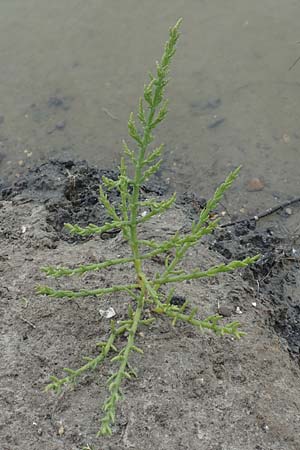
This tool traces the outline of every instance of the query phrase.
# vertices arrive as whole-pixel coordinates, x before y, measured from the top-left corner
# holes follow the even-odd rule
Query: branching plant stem
[[[212,233],[218,225],[218,220],[210,220],[210,214],[217,206],[238,175],[239,168],[233,171],[219,187],[187,234],[176,232],[174,236],[166,240],[145,240],[139,238],[139,227],[156,215],[161,215],[173,205],[176,199],[175,193],[168,199],[159,202],[154,199],[140,200],[140,192],[143,185],[161,166],[163,145],[151,150],[149,148],[154,138],[153,131],[167,114],[167,102],[164,98],[164,93],[168,80],[169,67],[176,47],[181,19],[170,31],[161,61],[156,63],[156,76],[150,74],[150,81],[144,88],[143,99],[140,99],[137,117],[140,126],[136,125],[133,113],[129,116],[128,131],[135,144],[134,151],[124,141],[124,155],[121,159],[120,174],[116,181],[103,176],[103,184],[100,188],[99,199],[106,209],[111,221],[101,226],[90,224],[84,228],[75,225],[65,224],[71,234],[86,236],[107,232],[122,231],[124,240],[127,241],[131,254],[127,257],[111,259],[94,264],[83,264],[73,268],[63,267],[42,267],[47,276],[56,278],[82,275],[90,271],[98,271],[122,264],[133,264],[136,278],[131,283],[93,289],[68,290],[39,286],[36,291],[50,297],[60,298],[64,297],[72,299],[84,297],[101,296],[118,292],[126,293],[132,300],[128,307],[128,318],[116,324],[111,321],[111,330],[107,341],[99,343],[100,352],[95,358],[85,358],[86,363],[76,370],[65,368],[66,376],[61,378],[53,376],[46,390],[59,391],[64,385],[75,383],[81,375],[100,366],[105,360],[109,359],[113,368],[117,365],[107,382],[109,394],[103,406],[104,415],[98,435],[111,435],[112,427],[116,420],[117,403],[122,397],[122,385],[125,379],[130,379],[137,374],[130,364],[131,352],[144,353],[136,344],[138,329],[142,326],[149,326],[155,321],[157,316],[164,316],[172,320],[173,326],[178,321],[182,321],[200,330],[209,330],[219,335],[228,334],[238,338],[243,335],[238,322],[221,324],[222,317],[218,315],[210,316],[203,320],[198,319],[198,309],[190,306],[188,302],[179,307],[171,303],[174,287],[164,297],[161,292],[161,287],[172,284],[211,276],[245,267],[258,259],[258,255],[209,268],[203,271],[196,268],[190,272],[185,271],[181,264],[188,250],[199,242],[202,237]],[[165,268],[151,279],[146,272],[144,262],[158,255],[164,255]],[[116,188],[120,194],[119,213],[109,200],[106,192]],[[132,178],[128,174],[126,160],[134,167],[134,174]],[[144,318],[145,304],[152,314],[151,318]],[[122,347],[119,336],[126,335],[126,342]]]

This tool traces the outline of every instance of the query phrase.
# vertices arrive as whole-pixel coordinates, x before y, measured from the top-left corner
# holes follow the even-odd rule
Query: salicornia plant
[[[174,289],[170,288],[166,295],[162,295],[162,287],[178,282],[212,276],[244,267],[256,261],[258,256],[215,266],[203,271],[196,268],[190,272],[178,267],[188,250],[199,242],[203,236],[212,233],[218,224],[218,219],[210,219],[210,212],[214,210],[237,176],[239,168],[233,171],[220,186],[192,225],[190,233],[184,234],[177,233],[169,239],[158,242],[151,240],[144,240],[139,237],[139,226],[156,215],[162,214],[175,203],[175,194],[166,200],[158,201],[154,199],[142,200],[140,193],[141,187],[161,166],[162,145],[154,149],[148,149],[154,138],[153,131],[167,115],[167,102],[164,98],[165,88],[168,82],[168,73],[179,35],[178,31],[181,21],[180,19],[170,31],[161,61],[156,63],[156,76],[150,74],[150,81],[144,88],[143,98],[140,99],[137,117],[140,126],[136,125],[133,113],[130,114],[128,125],[129,134],[135,143],[135,151],[124,142],[125,157],[121,158],[120,171],[117,181],[104,177],[102,182],[107,190],[116,189],[120,192],[120,205],[118,211],[110,201],[104,189],[100,186],[100,199],[112,220],[101,227],[91,224],[84,228],[74,225],[66,224],[67,229],[73,234],[88,236],[117,229],[121,230],[131,250],[130,257],[112,259],[96,264],[82,265],[76,268],[50,267],[42,268],[48,276],[57,277],[79,275],[89,271],[96,271],[116,265],[130,263],[134,265],[135,277],[130,284],[116,285],[94,289],[70,290],[55,290],[44,285],[38,288],[39,293],[58,298],[65,297],[73,299],[81,297],[98,296],[121,291],[128,294],[133,300],[134,308],[129,306],[127,319],[119,322],[112,321],[110,334],[107,340],[99,344],[101,352],[94,358],[86,358],[86,363],[78,369],[64,369],[66,376],[62,378],[51,376],[51,382],[46,389],[60,390],[64,384],[75,382],[81,374],[95,368],[108,358],[113,363],[114,371],[108,380],[108,397],[103,406],[104,415],[98,435],[110,435],[115,421],[117,403],[122,397],[121,385],[124,379],[132,379],[136,374],[130,363],[131,352],[144,353],[136,344],[137,332],[140,326],[152,324],[158,315],[163,315],[175,322],[180,321],[186,322],[199,329],[207,329],[221,335],[227,334],[239,338],[243,333],[239,328],[239,323],[235,321],[224,325],[220,324],[221,316],[215,314],[201,321],[197,316],[197,308],[192,307],[185,302],[182,306],[176,306],[172,300]],[[164,256],[164,269],[151,278],[144,270],[144,262],[158,255]],[[134,167],[134,176],[129,176],[125,159]],[[151,311],[152,317],[145,318],[144,312],[145,306]],[[125,335],[126,343],[122,345],[118,337]]]

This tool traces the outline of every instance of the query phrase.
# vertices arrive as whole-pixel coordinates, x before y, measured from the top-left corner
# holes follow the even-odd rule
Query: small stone
[[[288,215],[292,215],[292,209],[288,207],[285,209],[286,214]]]
[[[230,306],[224,305],[220,305],[218,308],[218,313],[224,317],[230,317],[233,313],[234,311],[232,307]]]
[[[64,120],[57,122],[54,127],[47,131],[48,134],[52,134],[53,133],[57,130],[64,130],[64,129],[66,125],[66,121]]]
[[[264,189],[265,185],[262,179],[254,177],[255,178],[250,179],[247,183],[247,189],[249,192],[260,191]]]
[[[62,121],[57,122],[55,126],[56,129],[58,130],[62,130],[64,129],[66,125],[66,121],[62,120]]]
[[[59,436],[63,436],[65,432],[65,429],[61,421],[60,424],[60,425],[58,429],[58,434]]]
[[[117,315],[116,314],[115,310],[111,307],[106,310],[99,309],[99,312],[100,316],[104,318],[109,319],[110,319]]]
[[[225,122],[225,118],[223,117],[219,118],[219,119],[215,116],[214,118],[215,120],[207,125],[208,130],[209,129],[213,129],[218,127],[224,123]]]

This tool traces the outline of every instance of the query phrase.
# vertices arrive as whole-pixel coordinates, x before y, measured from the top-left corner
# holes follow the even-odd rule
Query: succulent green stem
[[[130,328],[128,328],[128,336],[127,343],[125,347],[114,360],[120,361],[119,368],[112,378],[109,387],[110,395],[103,407],[105,414],[101,422],[101,427],[98,433],[98,436],[103,435],[111,435],[112,433],[111,426],[115,421],[116,402],[122,398],[121,385],[124,378],[131,379],[131,373],[127,369],[129,362],[130,353],[135,349],[135,336],[139,325],[141,321],[142,312],[144,307],[144,293],[141,293],[138,298],[137,305]]]

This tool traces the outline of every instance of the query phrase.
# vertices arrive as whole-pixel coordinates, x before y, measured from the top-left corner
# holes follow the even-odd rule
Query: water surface
[[[119,160],[122,139],[126,136],[126,124],[130,111],[135,110],[148,71],[160,56],[168,28],[183,16],[182,35],[172,70],[172,81],[168,89],[170,101],[170,114],[158,134],[158,142],[166,142],[164,174],[179,192],[190,189],[206,197],[233,167],[243,164],[243,171],[227,202],[231,209],[250,212],[300,194],[299,169],[300,135],[299,125],[300,85],[300,63],[288,70],[300,54],[300,3],[294,0],[175,0],[169,1],[121,0],[53,0],[49,2],[33,0],[1,0],[0,5],[0,131],[1,173],[16,177],[36,160],[53,156],[70,156],[87,160],[104,168],[116,166]],[[253,177],[260,177],[266,186],[259,192],[247,192],[247,181]]]

